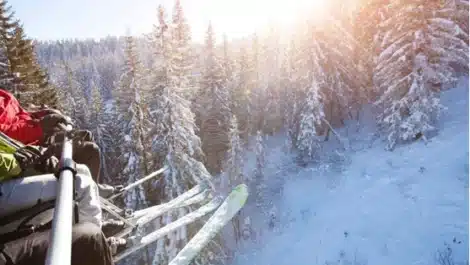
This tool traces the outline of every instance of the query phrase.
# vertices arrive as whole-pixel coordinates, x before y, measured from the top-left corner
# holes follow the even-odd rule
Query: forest
[[[270,177],[263,173],[264,154],[263,141],[267,135],[285,135],[285,151],[293,154],[298,165],[304,167],[317,163],[323,154],[322,143],[335,138],[343,140],[335,131],[349,121],[358,120],[363,106],[373,106],[378,130],[377,135],[387,143],[387,151],[393,152],[396,147],[415,141],[426,141],[438,133],[435,125],[444,109],[440,101],[440,92],[453,87],[460,76],[468,74],[469,47],[468,0],[357,0],[352,4],[339,0],[329,0],[327,18],[320,24],[313,16],[299,17],[294,27],[283,33],[275,23],[245,38],[232,40],[214,33],[217,25],[208,24],[204,44],[194,43],[191,38],[191,26],[187,21],[184,7],[179,0],[175,0],[172,11],[160,6],[156,10],[153,31],[143,35],[82,40],[76,39],[50,41],[34,40],[25,35],[21,18],[15,17],[14,8],[4,0],[0,2],[0,81],[3,88],[13,92],[22,104],[46,104],[59,109],[74,119],[77,127],[91,131],[102,152],[102,180],[114,185],[130,183],[166,165],[170,168],[164,176],[128,195],[121,203],[128,208],[141,208],[173,199],[203,179],[212,178],[222,191],[241,183],[248,183],[255,203],[262,203],[264,183]],[[146,254],[127,260],[125,264],[159,264],[172,258],[193,233],[192,228],[179,230],[166,240],[161,240],[147,249]],[[198,259],[205,264],[220,264],[227,256],[222,239],[218,238],[211,249]],[[256,140],[256,169],[250,176],[243,173],[243,153],[250,139]],[[187,209],[182,209],[159,220],[154,226],[161,226],[185,214]]]

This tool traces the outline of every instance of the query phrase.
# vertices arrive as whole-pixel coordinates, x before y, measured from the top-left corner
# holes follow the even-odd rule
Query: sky
[[[133,36],[150,32],[157,17],[157,7],[160,3],[167,8],[167,12],[170,16],[173,9],[174,0],[10,0],[9,2],[19,19],[23,22],[26,33],[30,37],[42,40],[52,40],[68,38],[98,38],[112,36],[125,35],[128,28]],[[285,2],[278,0],[182,0],[183,7],[193,34],[193,40],[202,42],[209,20],[213,24],[215,31],[220,35],[226,33],[229,38],[236,38],[248,35],[257,28],[261,27],[272,17],[279,17],[277,12],[282,10],[280,3]]]

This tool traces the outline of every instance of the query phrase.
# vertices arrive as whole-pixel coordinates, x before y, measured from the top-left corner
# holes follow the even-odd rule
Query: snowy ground
[[[343,158],[347,166],[333,166],[339,163],[304,169],[292,168],[290,161],[283,153],[279,139],[269,139],[268,160],[270,164],[269,173],[272,179],[285,181],[282,191],[271,198],[279,213],[279,221],[275,229],[269,230],[262,219],[257,221],[253,209],[245,209],[249,213],[253,213],[254,229],[258,235],[254,241],[242,244],[232,265],[302,265],[306,264],[399,265],[466,264],[468,257],[468,145],[468,79],[463,79],[458,88],[443,93],[442,102],[448,109],[440,125],[440,133],[426,145],[422,141],[398,148],[393,152],[384,151],[384,144],[374,139],[372,128],[364,124],[337,131],[342,135],[348,134],[349,150]],[[449,254],[447,246],[452,250],[450,257],[455,263],[438,263],[438,253]]]

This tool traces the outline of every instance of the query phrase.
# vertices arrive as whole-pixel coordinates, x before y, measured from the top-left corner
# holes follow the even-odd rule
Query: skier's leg
[[[72,232],[72,265],[80,265],[84,264],[95,265],[114,265],[108,244],[99,227],[91,223],[81,223],[74,225]],[[0,255],[0,265],[25,265],[32,264],[41,265],[45,263],[46,255],[49,244],[49,231],[35,233],[23,238],[18,239],[7,243],[2,247]]]
[[[53,174],[47,174],[15,179],[0,183],[0,216],[4,216],[22,210],[34,207],[40,201],[49,201],[56,198],[57,180]],[[77,164],[77,173],[75,183],[77,194],[76,198],[79,208],[79,215],[80,221],[89,221],[101,227],[101,219],[102,215],[97,186],[92,178],[89,170],[85,165]]]
[[[73,157],[74,161],[79,164],[83,164],[87,165],[91,172],[93,179],[96,183],[99,183],[100,171],[101,164],[100,157],[100,149],[97,144],[93,142],[83,141],[73,141],[73,148],[74,152]],[[57,157],[61,157],[62,149],[62,142],[57,142],[50,145],[49,148],[52,148],[52,153]]]
[[[84,164],[88,166],[94,179],[96,183],[99,183],[100,178],[101,162],[100,157],[101,159],[100,149],[96,143],[92,142],[74,142],[74,151],[75,149],[74,157],[74,161],[78,163]]]

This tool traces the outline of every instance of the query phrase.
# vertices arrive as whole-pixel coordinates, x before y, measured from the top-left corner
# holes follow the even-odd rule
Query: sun
[[[265,10],[267,18],[272,21],[276,22],[283,26],[289,26],[293,24],[306,17],[313,18],[318,17],[322,17],[326,11],[327,7],[327,0],[255,0],[260,3],[259,10],[261,14]]]
[[[316,20],[325,15],[330,0],[205,0],[204,15],[207,19],[211,21],[216,31],[235,37],[250,34],[264,28],[268,25],[274,23],[283,28],[288,28],[303,18],[307,17]]]

